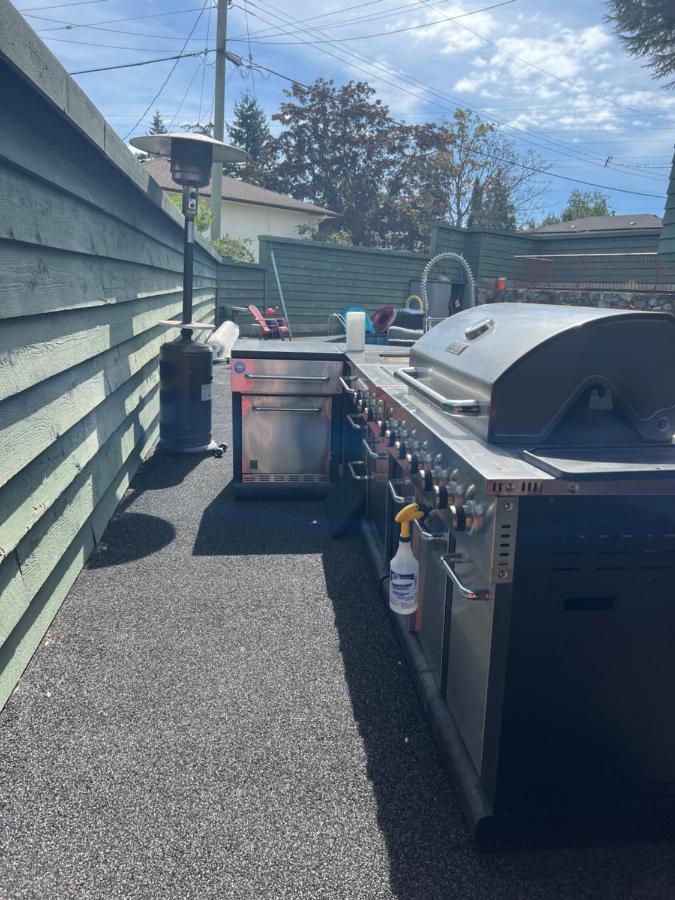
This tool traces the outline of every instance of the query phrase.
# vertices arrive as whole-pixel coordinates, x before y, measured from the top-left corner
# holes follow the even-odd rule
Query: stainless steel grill
[[[587,446],[601,443],[669,442],[675,428],[675,319],[668,313],[650,313],[545,305],[497,304],[450,317],[417,342],[411,351],[411,368],[399,370],[396,376],[448,414],[464,417],[465,427],[490,442],[522,445]]]
[[[370,498],[363,532],[384,575],[395,538],[376,501],[389,486],[386,516],[391,519],[399,502],[417,501],[427,513],[415,527],[413,546],[420,564],[420,609],[409,621],[410,640],[423,653],[456,735],[449,752],[471,823],[480,834],[499,821],[536,817],[664,812],[663,785],[675,782],[675,602],[675,319],[668,314],[547,306],[496,304],[460,312],[431,330],[411,349],[409,365],[350,356],[351,417],[360,430],[363,458],[350,460]]]

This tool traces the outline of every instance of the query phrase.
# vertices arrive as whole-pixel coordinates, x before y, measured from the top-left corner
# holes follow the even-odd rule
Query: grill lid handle
[[[413,366],[394,370],[394,376],[399,380],[420,394],[449,415],[458,416],[479,416],[481,411],[479,402],[473,399],[467,400],[458,400],[447,398],[418,380],[419,370]]]

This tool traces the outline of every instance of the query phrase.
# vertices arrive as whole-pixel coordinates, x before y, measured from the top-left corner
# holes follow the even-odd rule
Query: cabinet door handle
[[[372,449],[365,438],[362,441],[363,447],[367,454],[368,458],[376,460],[381,460],[387,458],[388,454],[380,454],[372,450]]]
[[[351,388],[347,383],[344,377],[339,377],[339,381],[345,393],[347,393],[356,397],[357,391]]]
[[[493,596],[489,590],[474,590],[464,585],[451,567],[451,564],[458,563],[467,562],[468,560],[460,555],[454,554],[443,554],[440,558],[443,567],[457,589],[464,598],[469,600],[486,601],[492,600]]]
[[[352,479],[358,481],[362,481],[369,480],[369,474],[361,475],[357,475],[354,470],[354,466],[365,466],[365,464],[362,460],[353,461],[347,462],[347,467],[350,473]]]
[[[356,423],[354,420],[363,414],[359,414],[356,416],[349,414],[346,417],[349,424],[352,429],[356,430],[360,430],[364,427],[362,423]]]
[[[426,542],[440,542],[447,544],[449,536],[449,532],[439,532],[437,533],[425,530],[418,520],[413,520],[413,525],[419,533],[421,539]]]
[[[410,497],[405,497],[397,493],[393,480],[389,480],[388,485],[390,494],[394,502],[398,505],[402,505],[408,503],[413,502],[414,498],[414,494]]]

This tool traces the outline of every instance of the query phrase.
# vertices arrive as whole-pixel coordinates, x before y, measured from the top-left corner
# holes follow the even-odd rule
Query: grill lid
[[[675,424],[675,318],[671,314],[535,304],[493,304],[462,311],[443,321],[418,340],[411,350],[410,368],[397,370],[397,377],[450,415],[461,416],[463,425],[489,442],[515,444],[525,447],[547,446],[572,447],[628,445],[645,442],[671,443]]]

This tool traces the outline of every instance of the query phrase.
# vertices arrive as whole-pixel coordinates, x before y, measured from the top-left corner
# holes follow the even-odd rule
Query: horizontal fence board
[[[6,640],[26,610],[31,600],[47,579],[56,562],[76,537],[84,523],[92,514],[113,480],[126,461],[144,442],[146,432],[158,418],[158,411],[149,406],[135,410],[123,421],[96,455],[70,484],[61,493],[57,502],[44,514],[24,537],[16,549],[0,566],[0,643]]]
[[[0,320],[18,316],[36,315],[85,307],[101,306],[169,293],[182,293],[182,272],[153,268],[148,265],[129,263],[76,253],[68,253],[43,247],[37,250],[29,245],[0,240],[0,254],[3,266],[3,277],[0,283]],[[194,282],[195,291],[211,290],[215,295],[216,277],[196,276]]]
[[[98,152],[74,129],[65,127],[60,115],[48,107],[19,79],[0,63],[0,79],[3,85],[3,95],[0,107],[0,133],[4,136],[0,148],[0,158],[31,173],[40,182],[70,193],[84,204],[97,207],[127,226],[131,226],[171,248],[179,248],[182,242],[181,231],[176,229],[176,222],[183,219],[178,210],[165,198],[161,189],[137,163],[130,152],[125,150],[128,162],[140,176],[138,181],[128,178]],[[210,256],[215,266],[218,259]],[[169,215],[161,210],[169,208]],[[40,128],[35,127],[39,118]]]
[[[158,296],[136,301],[128,309],[126,304],[57,313],[49,316],[34,317],[28,329],[22,319],[7,320],[0,331],[0,400],[27,389],[36,383],[101,353],[157,325],[159,321],[180,314],[179,300]]]
[[[161,344],[170,339],[173,332],[160,325],[87,361],[60,373],[52,378],[0,403],[0,487],[94,408],[150,362],[157,368],[157,356]],[[213,319],[213,303],[209,300],[195,307],[195,314],[202,322]]]
[[[0,708],[4,705],[64,600],[91,552],[129,486],[138,466],[156,440],[158,428],[156,423],[148,432],[145,442],[128,458],[108,487],[104,495],[92,513],[83,524],[75,538],[56,561],[42,586],[32,599],[7,640],[0,644]]]
[[[57,439],[0,490],[0,507],[7,511],[5,518],[0,522],[0,560],[13,551],[22,538],[55,503],[63,491],[78,475],[112,435],[116,423],[127,418],[136,408],[140,409],[152,402],[158,411],[158,383],[156,362],[152,360],[93,410]]]

